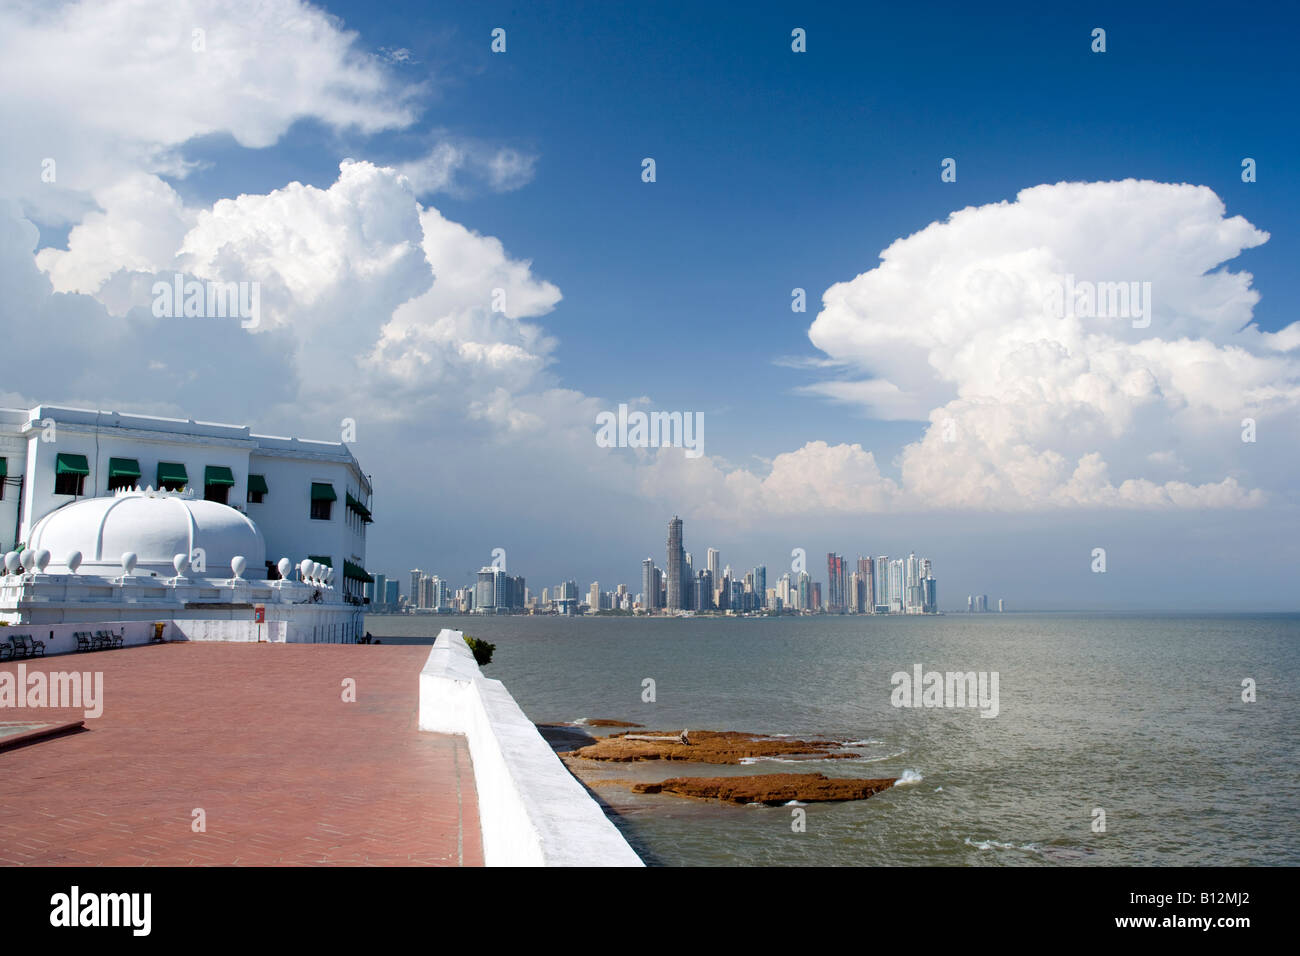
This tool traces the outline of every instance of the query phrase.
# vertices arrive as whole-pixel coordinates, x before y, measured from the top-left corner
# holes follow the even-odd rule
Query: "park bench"
[[[92,650],[91,637],[88,632],[74,632],[74,636],[77,645],[76,650],[79,652],[88,652]]]
[[[45,643],[29,635],[23,635],[19,638],[23,643],[29,657],[45,656]]]
[[[25,643],[16,635],[9,637],[9,643],[11,647],[11,658],[18,659],[29,657],[29,653]]]
[[[95,636],[97,640],[102,641],[102,646],[107,649],[118,648],[123,647],[123,637],[110,631],[98,631]]]

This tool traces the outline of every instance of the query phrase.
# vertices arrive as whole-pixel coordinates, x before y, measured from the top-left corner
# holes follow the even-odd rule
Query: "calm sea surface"
[[[865,801],[807,806],[806,832],[793,832],[792,807],[731,806],[597,786],[624,835],[649,863],[676,865],[1173,865],[1300,865],[1300,615],[1218,616],[1067,614],[986,614],[929,618],[877,617],[641,620],[619,618],[370,616],[366,627],[377,636],[429,642],[445,626],[498,644],[488,675],[501,679],[528,716],[538,723],[614,717],[663,731],[687,728],[830,737],[853,742],[862,759],[759,763],[738,767],[652,763],[598,767],[597,776],[627,780],[796,770],[831,775],[915,779]],[[928,671],[998,671],[1000,713],[983,719],[977,709],[904,709],[891,706],[891,675],[920,663]],[[1244,678],[1257,682],[1257,702],[1242,702]],[[644,678],[655,680],[656,701],[642,702]],[[1093,832],[1096,808],[1105,811],[1105,832]]]

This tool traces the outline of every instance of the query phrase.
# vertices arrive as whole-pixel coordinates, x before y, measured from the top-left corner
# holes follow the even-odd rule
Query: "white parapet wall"
[[[484,678],[460,631],[442,629],[420,675],[419,729],[466,736],[474,769],[485,861],[488,866],[644,866],[640,859],[592,797],[562,763],[499,680]]]

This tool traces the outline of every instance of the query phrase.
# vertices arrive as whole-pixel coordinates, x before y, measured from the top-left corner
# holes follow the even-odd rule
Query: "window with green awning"
[[[107,489],[111,491],[126,488],[131,488],[137,485],[141,477],[141,470],[137,459],[112,457],[109,459]]]
[[[311,486],[311,500],[316,501],[328,501],[332,502],[337,500],[337,496],[331,484],[313,482]]]
[[[235,480],[231,468],[224,466],[214,466],[210,465],[205,467],[205,485],[220,485],[229,487],[235,485]]]
[[[364,522],[373,522],[370,510],[349,492],[346,495],[346,503],[347,507],[359,516]]]
[[[157,471],[158,486],[166,490],[175,491],[183,489],[189,482],[187,470],[184,464],[171,462],[160,462]]]
[[[109,462],[109,479],[140,479],[142,473],[137,459],[110,457]]]
[[[89,467],[87,457],[83,455],[70,453],[58,453],[56,459],[56,475],[72,475],[85,476],[89,475]]]
[[[0,478],[7,478],[7,458],[0,458]]]
[[[311,487],[310,516],[312,520],[331,520],[333,502],[337,500],[337,496],[331,484],[327,483],[312,482]]]
[[[84,491],[84,482],[89,473],[89,467],[86,455],[70,453],[58,453],[56,457],[56,471],[54,487],[54,494],[60,495],[81,496]]]
[[[249,474],[247,485],[247,499],[248,503],[262,503],[264,497],[268,490],[267,484],[264,476],[259,474]]]
[[[332,568],[332,557],[328,555],[310,555],[306,556],[311,560]]]
[[[344,577],[366,583],[372,583],[375,579],[364,568],[350,561],[345,560],[344,565]]]

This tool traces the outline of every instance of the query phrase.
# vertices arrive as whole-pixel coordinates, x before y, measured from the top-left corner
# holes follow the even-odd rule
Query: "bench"
[[[92,651],[91,638],[88,632],[75,632],[73,635],[76,641],[76,650],[79,652],[87,652]]]
[[[23,642],[29,657],[41,657],[45,656],[45,643],[29,635],[22,635],[19,639]]]
[[[101,646],[107,649],[119,648],[123,646],[123,637],[110,631],[97,631],[95,637],[97,642],[101,642]]]
[[[27,648],[25,642],[16,635],[10,637],[8,642],[11,647],[11,652],[10,656],[15,659],[20,659],[28,657],[29,653]]]
[[[0,661],[4,661],[13,657],[13,648],[6,642],[4,643],[0,643]]]

